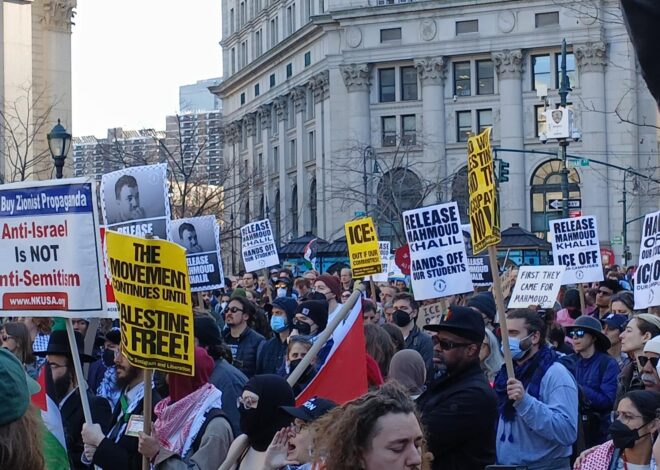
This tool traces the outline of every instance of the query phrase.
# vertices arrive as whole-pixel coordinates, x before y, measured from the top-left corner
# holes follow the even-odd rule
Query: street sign
[[[354,214],[354,218],[365,217],[366,217],[366,212],[364,211],[355,211]]]
[[[567,159],[567,165],[569,168],[582,167],[588,167],[590,163],[588,159],[577,159],[569,158],[571,159]]]
[[[562,210],[563,204],[563,199],[552,199],[547,201],[547,210]],[[568,199],[568,209],[581,209],[581,199]]]
[[[623,244],[623,240],[622,236],[612,236],[611,240],[610,240],[612,245],[621,245]]]

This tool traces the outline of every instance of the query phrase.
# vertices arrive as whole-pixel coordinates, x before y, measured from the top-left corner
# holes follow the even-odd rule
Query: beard
[[[72,374],[70,370],[67,370],[66,374],[56,379],[53,379],[54,393],[58,403],[60,403],[64,397],[68,394],[72,383]]]
[[[139,374],[139,370],[132,366],[128,365],[127,367],[120,366],[116,366],[116,370],[121,370],[125,372],[122,377],[117,376],[116,382],[118,387],[122,390],[124,389],[132,382],[137,378]]]

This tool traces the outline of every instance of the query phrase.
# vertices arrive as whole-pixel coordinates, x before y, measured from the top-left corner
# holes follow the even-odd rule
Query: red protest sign
[[[408,244],[406,244],[395,250],[395,263],[404,274],[409,275],[410,273],[410,252]]]

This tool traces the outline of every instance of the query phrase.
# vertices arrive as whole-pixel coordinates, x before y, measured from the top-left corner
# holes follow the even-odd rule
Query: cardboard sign
[[[405,211],[403,215],[403,221],[411,257],[411,277],[414,296],[416,300],[424,300],[432,298],[443,297],[473,291],[470,273],[467,264],[467,257],[461,227],[460,217],[457,202],[451,202]]]
[[[242,255],[246,272],[251,272],[277,265],[280,263],[276,246],[269,219],[264,220],[253,222],[246,225],[241,228],[242,247]]]
[[[99,229],[94,182],[85,178],[36,182],[32,181],[0,186],[0,251],[2,258],[0,265],[0,316],[56,316],[72,318],[85,317],[105,317]]]
[[[468,257],[468,266],[471,276],[473,285],[476,287],[490,287],[493,283],[493,274],[490,265],[488,256],[477,256],[475,257]]]
[[[583,217],[552,220],[549,225],[552,237],[553,254],[555,265],[561,265],[566,267],[562,283],[569,284],[601,281],[604,280],[596,219],[593,215]]]
[[[101,202],[104,223],[107,229],[125,234],[141,237],[151,234],[156,238],[163,239],[170,239],[170,210],[166,176],[167,164],[158,164],[146,166],[130,167],[103,175],[101,182]]]
[[[194,292],[224,288],[224,276],[219,243],[219,228],[215,216],[203,216],[194,218],[179,219],[172,221],[172,233],[173,241],[186,249],[186,254],[191,291]]]
[[[565,270],[565,266],[523,266],[519,268],[516,282],[508,306],[509,309],[514,308],[526,308],[532,305],[539,305],[543,308],[552,308],[555,304],[560,287],[562,284],[562,277]]]
[[[410,253],[409,246],[406,244],[396,249],[394,257],[396,268],[404,275],[410,275]]]
[[[352,273],[354,278],[359,278],[383,272],[377,233],[371,217],[366,217],[345,223],[345,230]]]
[[[425,305],[419,306],[419,318],[421,318],[423,323],[420,326],[428,325],[435,321],[440,317],[444,316],[443,302],[436,302],[436,303]]]
[[[194,353],[193,314],[185,251],[177,244],[162,240],[147,240],[110,231],[106,235],[107,253],[112,283],[117,305],[122,333],[122,349],[130,363],[134,366],[187,375],[194,375]]]
[[[497,245],[501,240],[500,229],[499,210],[497,202],[492,153],[490,141],[491,128],[487,128],[481,133],[468,139],[468,177],[469,199],[469,216],[472,229],[471,234],[474,255],[479,253],[490,246]]]
[[[382,267],[382,272],[378,274],[372,276],[365,276],[363,280],[370,280],[370,277],[372,278],[374,282],[387,282],[390,271],[390,247],[391,245],[389,241],[378,241],[379,249]]]
[[[647,214],[644,221],[638,265],[635,275],[634,291],[635,305],[635,309],[645,309],[652,306],[660,305],[660,210],[658,212]]]

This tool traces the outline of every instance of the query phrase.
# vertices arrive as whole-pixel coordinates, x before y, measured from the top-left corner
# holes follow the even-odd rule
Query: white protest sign
[[[450,202],[411,210],[403,212],[403,219],[406,237],[410,249],[411,263],[411,275],[414,297],[417,301],[474,291],[468,266],[458,207],[456,202]]]
[[[562,284],[570,284],[601,281],[604,279],[596,219],[594,215],[573,218],[550,220],[550,230],[552,234],[553,257],[555,264],[565,266],[566,270],[563,277]]]
[[[645,309],[652,306],[660,305],[660,211],[650,214],[646,214],[644,222],[637,271],[636,269],[634,288],[635,309]]]
[[[264,220],[253,222],[241,227],[242,247],[242,255],[246,272],[252,272],[279,264],[279,258],[269,219]]]
[[[94,181],[84,178],[31,182],[0,185],[0,251],[3,257],[0,267],[0,316],[57,316],[70,318],[87,317],[106,317],[104,293],[105,281],[102,274],[100,239]]]
[[[468,265],[472,280],[473,285],[476,287],[490,287],[493,283],[493,277],[488,256],[478,256],[468,257]]]
[[[526,308],[532,305],[539,305],[543,308],[552,308],[556,301],[558,293],[562,284],[562,279],[565,268],[564,266],[523,266],[519,268],[517,279],[508,306],[509,309],[514,308]]]
[[[374,282],[387,282],[390,269],[390,247],[391,245],[389,241],[379,241],[379,249],[381,262],[383,271],[381,273],[370,276],[365,276],[364,280],[369,281],[371,276]]]
[[[195,292],[216,289],[224,287],[224,276],[219,243],[219,228],[215,216],[203,216],[194,218],[179,219],[172,221],[172,235],[173,241],[186,249],[186,254],[191,292]]]
[[[101,182],[101,204],[104,222],[106,229],[143,238],[150,233],[156,238],[170,240],[170,210],[166,175],[167,171],[167,164],[130,167],[103,175]]]

